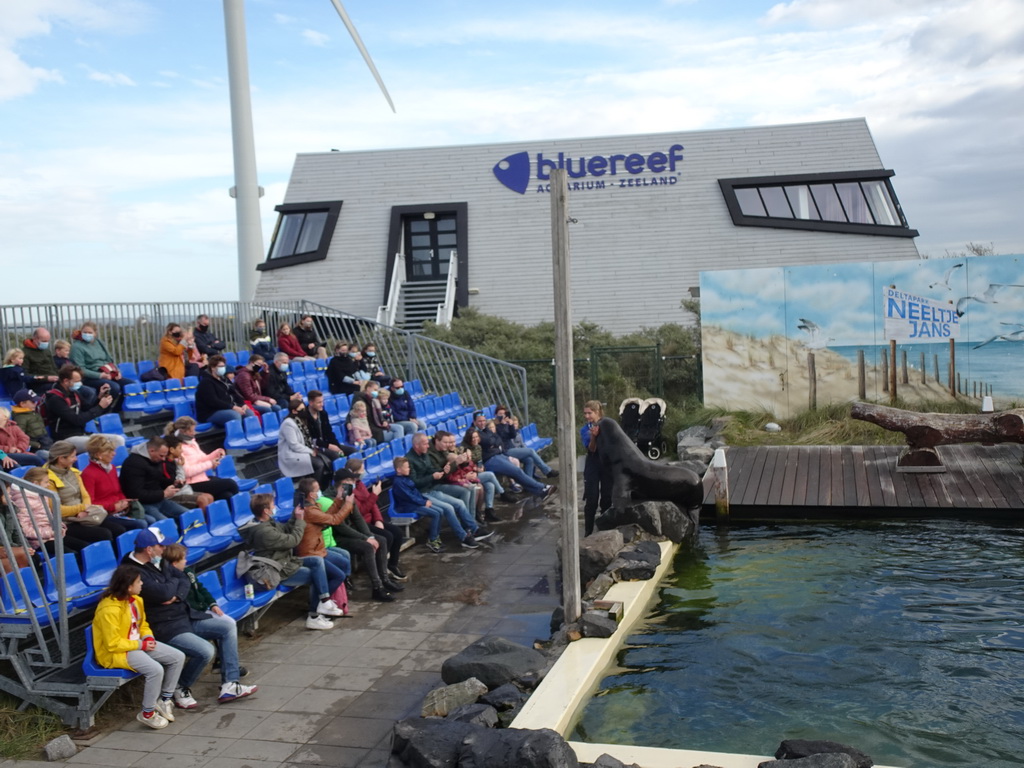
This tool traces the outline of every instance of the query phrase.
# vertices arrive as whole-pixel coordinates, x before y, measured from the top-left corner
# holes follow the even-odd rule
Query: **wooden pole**
[[[858,379],[858,396],[860,400],[866,400],[866,377],[865,358],[863,350],[858,350],[857,355]]]
[[[957,395],[957,389],[954,382],[954,372],[956,371],[955,348],[955,339],[949,339],[949,356],[950,361],[949,365],[950,369],[949,382],[950,394],[955,398]]]
[[[730,511],[728,475],[728,470],[725,451],[722,447],[715,450],[709,470],[712,476],[715,499],[716,516],[720,519],[728,518]]]
[[[815,354],[810,351],[807,356],[808,375],[809,387],[809,410],[816,410],[816,375]]]
[[[956,382],[955,389],[958,394],[963,394],[963,390],[962,377],[960,372],[957,372],[956,377]]]
[[[888,350],[883,348],[880,352],[881,356],[882,386],[882,392],[889,392],[889,375]]]
[[[563,480],[559,484],[559,503],[562,519],[562,571],[564,616],[567,623],[575,622],[581,614],[581,593],[579,551],[578,488],[576,468],[576,442],[573,331],[571,311],[571,274],[567,175],[565,169],[554,169],[550,175],[552,256],[554,299],[556,383],[557,389],[556,409],[559,452]]]
[[[901,350],[901,384],[909,384],[908,365],[907,350]]]
[[[897,378],[896,355],[896,349],[897,343],[895,339],[890,339],[890,359],[891,363],[890,370],[890,398],[891,402],[895,403],[897,396]]]
[[[941,386],[941,382],[939,366],[939,358],[938,354],[933,354],[933,372],[935,381],[937,385]]]
[[[920,361],[921,381],[922,385],[927,385],[927,379],[926,362],[925,353],[922,351],[920,354]]]

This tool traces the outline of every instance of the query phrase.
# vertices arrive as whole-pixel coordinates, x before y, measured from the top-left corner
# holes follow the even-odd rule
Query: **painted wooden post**
[[[721,519],[728,518],[730,512],[728,470],[725,452],[724,448],[717,448],[714,453],[709,470],[711,474],[715,499],[716,516]]]
[[[950,394],[955,398],[957,395],[957,388],[954,382],[954,373],[956,370],[955,347],[954,339],[949,339],[949,346],[950,359],[949,368],[950,369],[949,382]],[[957,374],[957,378],[959,378],[959,374]]]
[[[816,410],[816,375],[815,354],[810,351],[807,356],[808,376],[809,388],[808,392],[809,398],[808,405],[810,410]]]
[[[925,353],[922,351],[920,354],[920,363],[921,381],[922,385],[927,385],[927,379],[926,362]]]
[[[581,592],[579,554],[578,485],[576,478],[576,428],[575,424],[573,331],[571,312],[571,275],[567,175],[565,169],[554,169],[550,175],[552,251],[554,302],[556,380],[557,390],[556,410],[559,453],[564,479],[559,484],[559,502],[562,518],[562,571],[564,616],[567,623],[575,622],[581,614]]]
[[[901,384],[909,384],[908,365],[907,350],[901,350]]]
[[[889,392],[889,375],[888,350],[884,348],[880,350],[881,358],[882,386],[882,392]]]
[[[897,343],[895,339],[890,339],[890,359],[891,363],[890,370],[890,398],[891,402],[895,403],[897,396],[897,378],[896,355],[896,349]]]
[[[941,386],[941,382],[939,364],[939,358],[938,354],[933,354],[933,372],[935,380],[937,385]]]
[[[858,383],[858,396],[860,400],[866,399],[866,373],[864,352],[861,348],[857,353]]]

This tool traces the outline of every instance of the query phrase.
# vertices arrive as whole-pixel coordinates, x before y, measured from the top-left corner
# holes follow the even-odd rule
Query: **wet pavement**
[[[461,549],[450,534],[441,533],[449,549],[438,556],[419,544],[403,552],[402,566],[409,578],[405,589],[391,605],[370,601],[368,579],[356,573],[348,618],[336,620],[333,631],[305,630],[305,590],[275,602],[261,627],[262,638],[242,649],[242,662],[251,672],[244,682],[260,686],[257,695],[225,705],[216,704],[219,679],[208,672],[192,690],[202,707],[193,711],[176,710],[176,721],[160,732],[147,729],[133,719],[95,741],[66,762],[91,765],[190,768],[283,768],[292,766],[379,767],[388,765],[394,720],[418,714],[425,693],[441,684],[440,671],[443,661],[482,636],[497,635],[527,645],[548,635],[551,612],[561,599],[555,547],[560,532],[555,496],[543,505],[530,501],[496,508],[504,522],[494,524],[493,545],[474,551]],[[3,761],[0,766],[49,765],[45,763]]]

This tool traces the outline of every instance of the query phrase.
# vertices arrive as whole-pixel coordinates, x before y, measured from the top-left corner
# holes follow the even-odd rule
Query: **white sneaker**
[[[154,710],[170,722],[174,722],[175,718],[173,711],[174,706],[171,700],[159,699]]]
[[[222,685],[218,699],[218,703],[225,703],[249,696],[253,694],[257,691],[257,686],[249,686],[243,685],[237,682],[229,682]]]
[[[343,616],[343,612],[332,599],[328,598],[320,602],[317,608],[317,614],[324,616],[338,617]]]
[[[156,709],[149,717],[146,717],[142,711],[137,715],[136,719],[148,727],[155,729],[161,729],[167,727],[169,723],[167,719]]]
[[[179,688],[175,691],[173,699],[176,707],[184,709],[193,709],[198,707],[198,703],[192,696],[189,688]]]
[[[314,617],[307,617],[305,625],[307,629],[314,630],[329,630],[334,628],[334,623],[327,617],[322,615],[318,615]]]

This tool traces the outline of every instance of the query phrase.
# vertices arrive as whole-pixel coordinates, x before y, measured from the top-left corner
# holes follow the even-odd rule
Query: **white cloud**
[[[324,47],[331,39],[329,35],[312,29],[303,29],[302,34],[303,38],[310,44],[319,47]]]
[[[78,65],[86,72],[89,80],[100,82],[112,86],[135,86],[138,84],[125,74],[118,72],[109,73],[97,71],[84,64]]]

